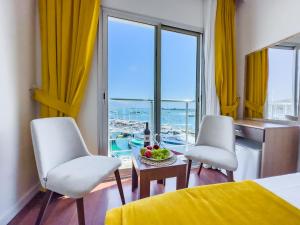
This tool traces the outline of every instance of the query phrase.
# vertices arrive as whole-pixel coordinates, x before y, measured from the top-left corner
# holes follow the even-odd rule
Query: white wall
[[[102,6],[131,12],[162,19],[171,21],[196,27],[203,28],[203,19],[202,14],[203,4],[203,0],[102,0]]]
[[[98,94],[97,96],[98,84],[97,86],[98,80],[98,67],[97,62],[98,64],[97,44],[96,43],[94,53],[93,62],[88,83],[85,95],[85,98],[82,104],[80,113],[78,117],[77,122],[83,137],[88,147],[89,151],[93,154],[98,154],[99,152],[98,144],[99,136],[98,132],[99,124],[98,113],[99,113],[97,109],[98,105],[97,100]]]
[[[0,0],[0,105],[0,174],[0,224],[6,224],[27,202],[34,195],[38,189],[36,185],[38,181],[32,147],[29,127],[29,123],[34,114],[34,104],[30,97],[29,89],[35,82],[35,20],[36,22],[35,0]]]
[[[270,45],[295,34],[300,32],[300,15],[299,11],[300,7],[300,1],[298,0],[239,0],[237,6],[236,24],[237,28],[237,49],[238,81],[238,92],[241,99],[241,103],[243,102],[244,88],[244,76],[245,56],[249,53]],[[243,116],[243,108],[240,104],[239,115]]]
[[[203,0],[163,0],[165,1],[157,0],[102,0],[102,6],[114,9],[135,13],[168,21],[168,22],[172,22],[201,30],[203,29]],[[97,111],[97,90],[98,90],[97,83],[101,83],[101,81],[98,82],[98,75],[101,71],[101,68],[97,68],[98,57],[102,53],[94,54],[93,64],[84,102],[83,102],[80,114],[78,118],[78,123],[83,136],[91,152],[94,154],[98,154],[98,136],[99,134],[98,129],[99,121]]]

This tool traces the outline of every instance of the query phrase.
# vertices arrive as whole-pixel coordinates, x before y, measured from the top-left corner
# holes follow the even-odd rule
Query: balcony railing
[[[126,153],[130,152],[130,144],[138,144],[136,139],[142,140],[142,134],[145,127],[144,122],[149,122],[150,129],[154,134],[154,105],[155,101],[151,99],[140,99],[118,98],[111,98],[109,101],[109,121],[110,143],[115,149],[110,148],[115,152],[126,155]],[[195,101],[191,100],[176,100],[166,99],[161,101],[161,136],[164,143],[168,145],[178,145],[182,144],[193,143],[195,139],[195,120],[196,116]],[[122,144],[121,138],[127,139],[130,142],[127,147],[126,139]],[[118,140],[118,146],[115,145]]]
[[[267,117],[271,119],[282,120],[286,120],[285,115],[293,115],[294,113],[294,107],[292,103],[290,102],[268,102],[267,105]]]

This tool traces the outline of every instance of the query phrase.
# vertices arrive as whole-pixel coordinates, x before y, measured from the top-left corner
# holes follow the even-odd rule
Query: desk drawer
[[[255,141],[260,142],[264,142],[264,130],[262,129],[255,128],[246,126],[236,125],[235,126],[235,135],[246,138],[248,138]]]

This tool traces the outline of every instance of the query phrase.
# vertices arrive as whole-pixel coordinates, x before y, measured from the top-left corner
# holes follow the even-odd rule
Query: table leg
[[[148,178],[141,175],[140,178],[140,199],[147,197],[151,196],[150,195],[150,180]]]
[[[186,188],[186,173],[185,169],[182,169],[177,176],[176,184],[176,188],[177,190],[180,189]]]
[[[134,165],[133,163],[132,165],[132,191],[134,191],[138,186],[138,177],[135,166]]]

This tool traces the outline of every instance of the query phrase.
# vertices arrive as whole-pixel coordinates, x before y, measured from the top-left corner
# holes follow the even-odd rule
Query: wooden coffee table
[[[147,165],[141,162],[139,158],[139,149],[133,149],[132,154],[132,192],[138,187],[138,181],[139,179],[140,193],[140,198],[150,197],[150,184],[151,180],[156,180],[160,181],[166,178],[175,177],[177,178],[176,186],[176,190],[181,189],[186,187],[186,165],[187,165],[184,161],[177,157],[177,161],[171,165],[159,167]]]

